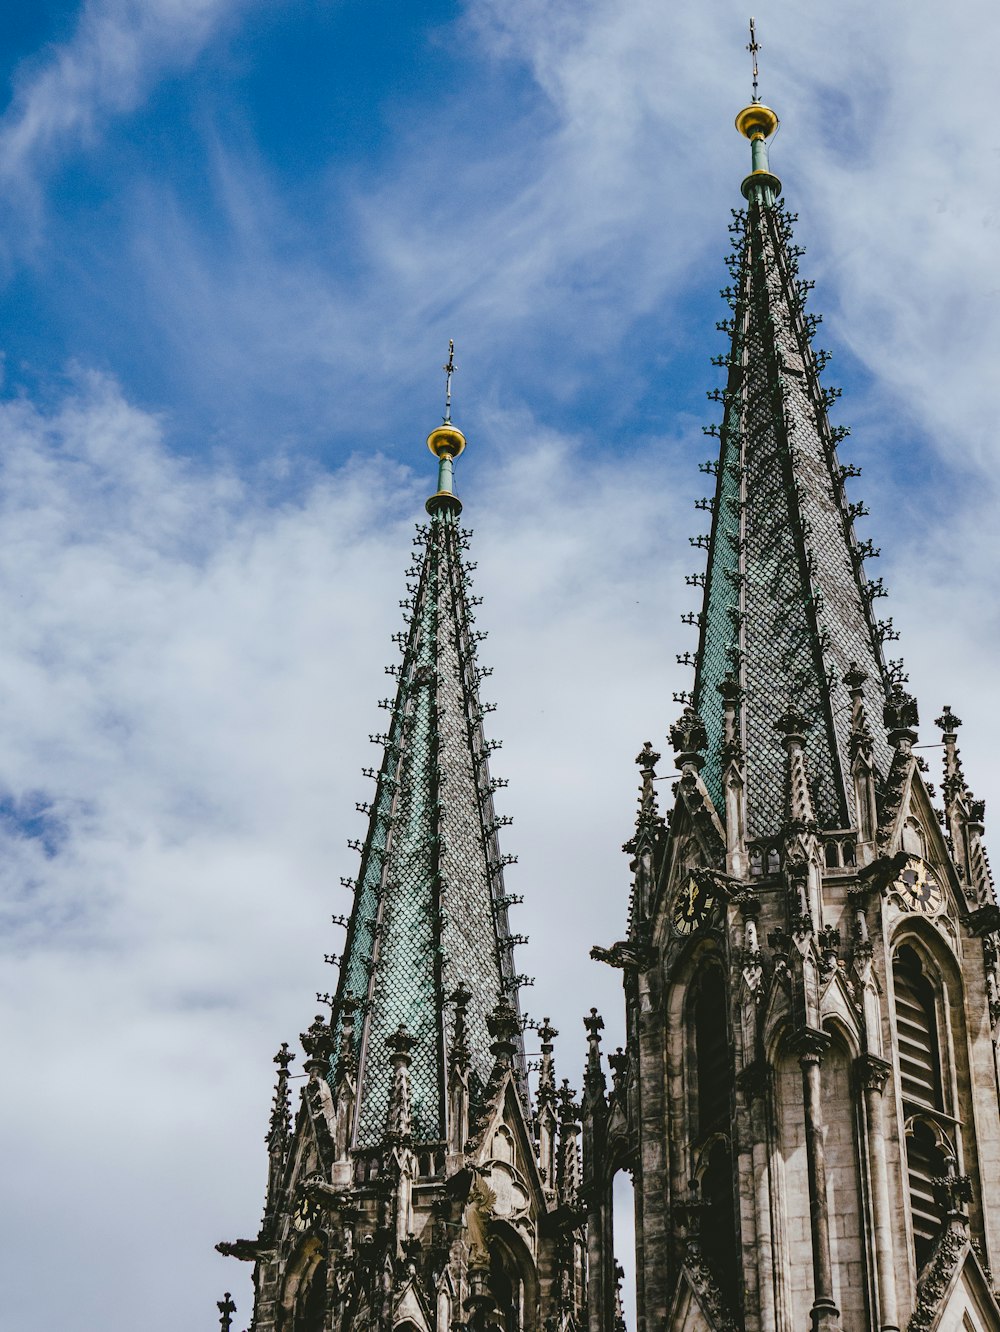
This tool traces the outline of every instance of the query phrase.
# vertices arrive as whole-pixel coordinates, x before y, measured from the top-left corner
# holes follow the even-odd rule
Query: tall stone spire
[[[371,1147],[383,1134],[391,1095],[392,1071],[382,1052],[402,1022],[414,1040],[409,1072],[414,1140],[439,1141],[446,1137],[447,1065],[454,1032],[454,1008],[446,999],[465,980],[471,988],[464,1010],[465,1038],[469,1051],[469,1089],[473,1104],[492,1071],[486,1017],[502,994],[517,1006],[517,987],[502,870],[514,857],[501,855],[497,830],[512,820],[496,816],[487,757],[500,743],[485,739],[483,721],[493,707],[480,701],[476,644],[487,636],[474,628],[477,599],[470,593],[470,569],[464,558],[470,534],[458,525],[463,506],[453,490],[453,462],[466,448],[465,436],[450,420],[450,356],[445,420],[426,441],[438,461],[438,489],[425,504],[430,520],[418,528],[404,607],[407,631],[395,637],[403,655],[400,666],[387,668],[398,682],[395,697],[381,702],[390,715],[386,733],[370,737],[383,752],[373,802],[358,807],[370,817],[357,877],[334,1009],[336,1015],[349,997],[362,1001],[362,1018],[351,1035],[358,1072],[355,1144]],[[523,1079],[523,1056],[519,1037],[517,1061]]]
[[[777,201],[781,183],[769,168],[767,142],[779,123],[772,109],[755,100],[737,116],[737,127],[751,142],[751,171],[741,185],[747,208],[733,214],[734,249],[728,261],[734,281],[722,291],[734,314],[718,326],[730,334],[730,350],[714,362],[727,370],[727,386],[708,395],[723,405],[723,422],[706,430],[720,440],[719,457],[701,468],[716,477],[715,496],[698,503],[712,514],[711,537],[693,540],[708,547],[707,571],[688,580],[706,586],[700,624],[693,703],[706,725],[708,741],[702,777],[718,809],[722,811],[726,736],[724,681],[732,672],[740,695],[739,740],[745,756],[747,833],[754,837],[774,832],[783,817],[784,759],[774,741],[773,720],[793,701],[810,722],[806,753],[818,820],[823,827],[846,827],[852,822],[851,697],[843,681],[849,666],[866,674],[865,694],[870,715],[881,716],[887,688],[882,642],[894,636],[891,621],[877,622],[871,604],[884,593],[881,580],[867,580],[862,561],[878,552],[855,536],[853,521],[867,511],[847,498],[843,483],[859,469],[840,464],[835,448],[848,431],[831,426],[826,411],[840,392],[823,386],[820,376],[828,355],[812,346],[819,317],[805,313],[805,296],[813,284],[798,277],[799,248],[792,244],[793,217]],[[882,737],[875,741],[875,766],[885,772],[890,756]]]
[[[756,97],[756,32],[751,25],[755,99],[736,118],[752,152],[732,263],[726,388],[711,395],[723,403],[719,459],[703,465],[716,479],[710,534],[692,540],[708,550],[708,568],[687,581],[704,589],[703,611],[683,618],[701,627],[694,690],[670,734],[678,775],[664,825],[655,813],[653,747],[642,753],[643,793],[637,836],[625,845],[634,875],[627,937],[591,955],[622,970],[627,1038],[610,1097],[603,1085],[594,1023],[585,1083],[583,1152],[592,1332],[616,1332],[618,1316],[608,1238],[615,1230],[609,1175],[623,1163],[634,1172],[637,1329],[892,1332],[957,1326],[973,1305],[978,1329],[1000,1332],[1000,1308],[993,1278],[1000,1258],[1000,1194],[994,1162],[1000,1158],[1000,912],[983,843],[983,804],[969,792],[957,747],[959,718],[947,707],[940,718],[945,808],[938,808],[917,743],[918,709],[897,663],[883,663],[882,646],[895,632],[871,612],[883,584],[866,580],[861,562],[875,551],[853,533],[864,506],[847,502],[842,483],[857,470],[840,465],[826,410],[835,395],[819,381],[826,355],[814,349],[790,229],[767,153],[778,117]]]
[[[408,578],[407,630],[395,637],[402,650],[385,734],[371,737],[383,751],[371,804],[358,805],[369,820],[357,878],[344,881],[355,895],[350,915],[333,917],[346,936],[335,993],[317,996],[332,1012],[318,1016],[301,1038],[306,1055],[297,1115],[290,1123],[288,1048],[283,1045],[268,1138],[269,1168],[265,1221],[255,1238],[220,1242],[219,1252],[254,1264],[254,1308],[249,1332],[321,1332],[334,1327],[376,1332],[404,1326],[418,1332],[487,1331],[531,1325],[567,1332],[579,1326],[586,1299],[576,1112],[571,1099],[557,1110],[552,1067],[554,1030],[546,1023],[540,1032],[545,1071],[536,1114],[530,1103],[516,972],[507,909],[522,899],[505,894],[498,830],[510,820],[495,813],[488,758],[497,745],[484,737],[483,718],[492,708],[481,701],[475,623],[460,502],[454,492],[453,465],[467,441],[449,419],[454,358],[449,350],[445,420],[427,439],[439,470]]]

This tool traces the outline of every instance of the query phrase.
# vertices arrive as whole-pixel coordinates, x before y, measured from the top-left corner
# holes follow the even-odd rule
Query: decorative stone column
[[[830,1046],[830,1037],[822,1030],[804,1026],[792,1036],[791,1047],[798,1055],[802,1071],[805,1132],[809,1192],[814,1285],[814,1299],[811,1312],[814,1332],[840,1332],[840,1313],[833,1296],[832,1266],[822,1110],[821,1067],[822,1056]]]
[[[752,1146],[751,1152],[753,1173],[759,1308],[761,1332],[775,1332],[777,1324],[774,1287],[774,1268],[768,1130],[768,1100],[771,1082],[771,1069],[761,1057],[744,1067],[738,1079],[749,1109]]]
[[[899,1329],[892,1234],[892,1219],[885,1154],[885,1141],[882,1096],[891,1067],[886,1061],[868,1054],[858,1057],[855,1066],[857,1082],[863,1093],[867,1134],[874,1232],[879,1323],[880,1332],[895,1332]]]

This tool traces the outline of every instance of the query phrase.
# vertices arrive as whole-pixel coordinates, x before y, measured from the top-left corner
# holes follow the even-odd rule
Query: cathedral
[[[449,417],[428,438],[438,480],[416,534],[397,663],[370,801],[349,916],[336,988],[301,1037],[301,1095],[289,1092],[294,1051],[281,1045],[268,1132],[264,1214],[256,1236],[219,1243],[220,1252],[254,1265],[254,1332],[623,1332],[613,1233],[613,1181],[626,1171],[634,1183],[637,1332],[982,1332],[1000,1329],[1000,1306],[991,1268],[1000,1265],[1000,914],[983,841],[983,803],[969,790],[958,750],[959,718],[945,705],[927,746],[944,755],[940,802],[918,744],[918,710],[900,662],[887,657],[893,622],[878,616],[883,581],[865,571],[877,550],[853,530],[865,506],[848,500],[831,403],[792,226],[767,155],[778,117],[756,97],[735,120],[752,156],[733,223],[723,376],[706,499],[705,569],[687,580],[701,591],[701,610],[683,618],[699,632],[692,687],[670,732],[670,800],[657,801],[659,755],[648,741],[638,754],[639,800],[634,832],[625,847],[633,883],[620,939],[592,952],[622,974],[628,1042],[606,1058],[596,1010],[586,1020],[589,1050],[578,1092],[556,1075],[552,1024],[537,1027],[541,1055],[530,1086],[508,893],[491,761],[468,547],[453,471],[467,441]],[[236,1311],[229,1295],[218,1304],[224,1332]]]

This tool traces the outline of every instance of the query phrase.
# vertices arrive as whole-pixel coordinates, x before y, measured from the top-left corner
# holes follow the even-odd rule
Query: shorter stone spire
[[[790,703],[773,725],[780,734],[787,754],[787,817],[791,824],[811,825],[816,822],[809,785],[805,754],[805,737],[811,723],[794,704]]]
[[[296,1057],[290,1050],[287,1042],[283,1042],[273,1060],[278,1067],[278,1071],[272,1105],[272,1109],[266,1141],[270,1149],[283,1152],[287,1144],[291,1128],[290,1098],[288,1089],[289,1067]]]
[[[537,1030],[540,1041],[541,1055],[536,1100],[539,1105],[556,1103],[556,1090],[554,1074],[554,1038],[558,1036],[558,1030],[551,1026],[550,1019],[546,1016]]]
[[[656,848],[666,830],[666,825],[659,811],[655,786],[655,766],[660,760],[661,756],[647,739],[635,760],[640,769],[640,784],[637,815],[634,834],[623,846],[623,851],[633,856],[634,881],[629,910],[629,927],[630,933],[641,927],[647,916],[654,887],[653,861]]]
[[[579,1142],[580,1126],[580,1107],[576,1101],[576,1093],[570,1086],[568,1080],[564,1078],[559,1089],[559,1145],[557,1169],[557,1192],[560,1203],[566,1206],[574,1206],[578,1200],[581,1178],[580,1146]]]
[[[602,1065],[600,1032],[604,1029],[604,1021],[596,1008],[591,1008],[589,1015],[583,1019],[584,1025],[587,1032],[588,1050],[584,1085],[588,1097],[602,1097],[606,1088],[606,1081]]]
[[[271,1235],[275,1229],[282,1191],[283,1178],[292,1131],[288,1068],[296,1056],[290,1051],[287,1043],[283,1042],[273,1061],[279,1067],[276,1081],[268,1130],[265,1140],[268,1148],[269,1163],[264,1215],[261,1230],[265,1236]]]
[[[409,1073],[411,1054],[417,1042],[407,1029],[404,1023],[400,1023],[396,1031],[386,1039],[386,1045],[390,1053],[393,1075],[393,1080],[387,1122],[387,1137],[393,1142],[408,1142],[412,1135],[412,1103]]]
[[[455,1012],[453,1033],[448,1055],[448,1111],[447,1130],[448,1150],[451,1158],[456,1162],[463,1156],[470,1126],[470,1111],[469,1076],[470,1056],[467,1028],[467,1009],[473,993],[463,982],[459,982],[449,1001],[454,1006]]]
[[[682,771],[688,768],[699,770],[703,762],[703,755],[708,743],[707,734],[703,720],[691,704],[686,704],[678,721],[671,726],[669,736],[671,744],[675,751],[677,765]]]
[[[996,902],[995,887],[983,839],[984,829],[985,801],[976,798],[967,785],[957,744],[957,732],[963,723],[946,704],[936,723],[941,728],[944,751],[944,778],[945,820],[956,865],[971,894],[973,904],[978,906]]]
[[[539,1163],[547,1190],[554,1191],[557,1173],[557,1147],[558,1125],[557,1110],[558,1094],[555,1081],[554,1054],[554,1038],[559,1034],[546,1016],[537,1030],[540,1041],[541,1055],[536,1100],[537,1111],[536,1118]]]

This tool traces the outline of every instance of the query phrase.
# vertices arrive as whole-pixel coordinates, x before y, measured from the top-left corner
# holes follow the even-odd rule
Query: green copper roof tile
[[[463,980],[473,992],[466,1011],[472,1095],[486,1083],[492,1064],[486,1015],[504,991],[515,1001],[510,950],[502,945],[507,935],[501,868],[478,693],[474,638],[470,631],[462,550],[468,537],[458,527],[459,502],[445,489],[429,502],[430,522],[417,531],[422,550],[419,579],[358,882],[342,967],[338,999],[350,994],[367,1000],[354,1037],[359,1070],[357,1146],[373,1146],[384,1134],[393,1077],[385,1040],[402,1022],[416,1039],[410,1066],[414,1135],[417,1141],[440,1141],[444,1134],[445,1066],[454,1017],[445,999]]]
[[[808,325],[803,316],[803,292],[788,245],[791,219],[755,184],[739,229],[732,337],[713,518],[693,703],[705,722],[709,739],[703,776],[719,810],[723,808],[720,752],[724,721],[718,685],[731,670],[741,686],[740,729],[746,756],[748,833],[752,837],[776,832],[784,816],[784,755],[773,728],[774,719],[792,701],[810,718],[807,752],[817,818],[828,828],[848,825],[847,789],[850,706],[842,678],[852,660],[868,672],[869,713],[880,716],[885,696],[885,672],[849,514]],[[876,760],[885,772],[890,757],[883,736],[876,740]]]

